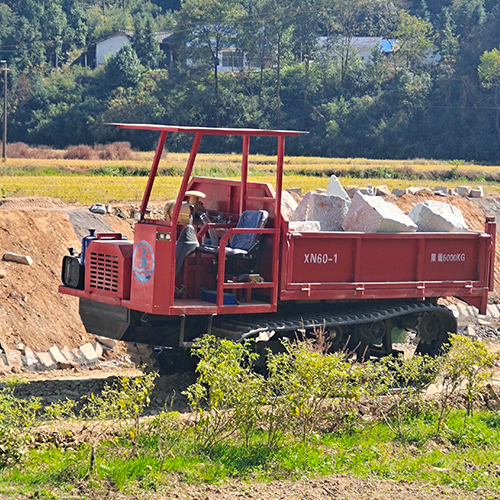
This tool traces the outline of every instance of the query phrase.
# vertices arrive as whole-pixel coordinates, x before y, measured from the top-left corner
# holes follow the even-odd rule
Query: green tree
[[[250,65],[259,67],[259,82],[258,93],[259,103],[262,104],[262,97],[264,73],[266,66],[271,66],[273,57],[272,52],[273,43],[271,39],[270,28],[268,21],[271,10],[270,4],[268,0],[250,0],[242,3],[247,14],[241,17],[238,33],[238,44],[250,59]]]
[[[289,40],[291,36],[293,27],[289,9],[289,4],[283,0],[270,0],[269,7],[271,10],[269,20],[269,32],[274,45],[276,77],[276,124],[280,127],[281,117],[281,80],[282,62],[287,49]]]
[[[143,79],[132,89],[126,89],[122,87],[115,89],[108,100],[108,107],[103,114],[103,118],[105,122],[132,122],[155,123],[165,123],[165,119],[166,111],[161,102],[165,97],[162,93],[163,86],[160,86],[167,81],[166,69],[147,72],[148,77]],[[142,140],[150,139],[146,133],[142,138],[137,139]]]
[[[109,79],[117,86],[131,87],[137,84],[143,71],[142,67],[135,51],[131,45],[127,44],[121,48],[119,52],[109,57],[106,63],[106,72]]]
[[[450,7],[451,16],[457,27],[459,27],[458,33],[462,39],[466,39],[470,35],[471,31],[480,26],[486,21],[485,0],[453,0]]]
[[[338,58],[340,62],[340,81],[342,86],[344,84],[346,77],[350,70],[353,57],[355,58],[357,54],[353,47],[353,37],[374,34],[379,35],[375,21],[379,12],[385,12],[384,3],[377,0],[325,0],[326,26],[329,40],[332,51]]]
[[[480,63],[478,67],[478,72],[480,81],[483,88],[493,91],[493,98],[496,111],[496,117],[495,124],[500,139],[500,50],[495,48],[490,51],[487,51],[482,54],[480,58]]]
[[[433,28],[430,23],[416,16],[412,16],[407,12],[402,9],[399,13],[399,24],[394,36],[397,40],[398,46],[396,53],[400,65],[409,69],[421,64],[427,56],[432,46],[432,38]]]
[[[12,49],[15,42],[14,38],[16,33],[16,26],[19,21],[17,14],[6,4],[0,4],[0,56],[2,60],[5,59],[12,54]]]
[[[152,13],[141,11],[134,16],[134,35],[132,39],[132,45],[142,65],[150,69],[158,68],[161,56],[161,52],[156,35],[156,26]]]
[[[66,33],[67,25],[67,20],[60,3],[53,1],[46,5],[46,7],[43,11],[40,25],[42,28],[41,36],[44,41],[47,60],[51,62],[54,67],[58,68],[63,52],[63,37]]]
[[[318,51],[318,46],[317,39],[320,34],[321,23],[323,15],[321,9],[320,0],[294,0],[290,6],[292,18],[293,33],[292,38],[294,45],[294,51],[299,61],[303,63],[304,67],[304,84],[303,95],[304,105],[307,105],[309,91],[310,63],[315,57]]]
[[[494,48],[490,51],[484,52],[480,59],[480,64],[478,68],[478,72],[481,83],[482,86],[487,89],[494,89],[500,87],[500,46],[499,49]]]
[[[184,31],[190,50],[190,55],[194,64],[201,62],[206,62],[213,68],[214,82],[214,91],[217,104],[219,99],[218,78],[218,66],[220,62],[221,51],[234,45],[236,41],[237,25],[238,20],[243,14],[242,5],[236,0],[184,0],[179,15],[179,23]]]
[[[63,9],[65,10],[67,19],[66,42],[69,50],[75,46],[80,47],[85,46],[89,29],[87,16],[86,12],[78,1],[66,0],[63,4]]]
[[[442,12],[439,17],[440,28],[437,34],[437,42],[444,64],[450,64],[456,60],[459,48],[459,38],[456,33],[456,26],[454,22],[449,8],[443,8]]]
[[[283,0],[258,0],[254,2],[248,0],[244,2],[246,14],[241,20],[239,42],[242,48],[256,64],[260,68],[258,93],[259,105],[264,106],[264,78],[267,68],[274,68],[275,74],[274,97],[274,110],[278,126],[281,119],[281,89],[282,71],[291,47],[292,33],[293,29],[292,18],[298,16],[297,5],[292,6]]]

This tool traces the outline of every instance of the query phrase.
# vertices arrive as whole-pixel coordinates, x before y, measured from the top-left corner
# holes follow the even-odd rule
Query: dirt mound
[[[48,198],[3,199],[0,211],[0,256],[7,252],[31,256],[34,262],[31,266],[4,261],[0,261],[0,269],[5,275],[0,281],[0,339],[12,348],[19,342],[36,351],[47,350],[53,345],[75,347],[95,338],[85,332],[78,314],[78,300],[58,293],[58,286],[61,282],[61,265],[63,256],[68,253],[68,247],[72,246],[79,250],[81,245],[80,239],[91,227],[107,231],[118,231],[130,238],[132,234],[130,227],[126,222],[109,215],[99,216],[90,213],[88,209],[69,206],[59,201]],[[75,221],[75,228],[71,221]]]
[[[59,209],[67,206],[64,202],[56,198],[44,197],[21,197],[17,198],[6,198],[0,200],[0,210],[16,210],[31,209],[42,210]]]
[[[416,205],[427,200],[434,200],[446,203],[454,206],[460,210],[469,228],[473,230],[484,231],[486,217],[496,217],[497,222],[500,223],[500,197],[489,196],[484,198],[472,199],[463,198],[458,196],[452,196],[444,197],[431,195],[424,193],[419,193],[415,195],[406,194],[399,198],[389,200],[406,213],[407,213]],[[500,253],[498,250],[499,240],[497,237],[497,249],[495,259],[495,292],[492,293],[491,300],[497,300],[498,291],[500,290]]]

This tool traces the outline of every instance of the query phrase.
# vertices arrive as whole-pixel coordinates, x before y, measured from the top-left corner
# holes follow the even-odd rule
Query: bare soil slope
[[[121,232],[128,237],[132,237],[131,226],[124,221],[110,215],[98,216],[93,214],[86,208],[66,205],[58,200],[43,198],[19,198],[2,200],[0,204],[0,259],[6,251],[29,256],[33,259],[33,265],[29,266],[7,261],[0,261],[0,271],[4,270],[5,276],[0,281],[0,340],[12,347],[17,343],[21,343],[36,351],[45,350],[53,345],[75,347],[94,338],[85,332],[78,314],[78,301],[73,298],[59,294],[57,290],[60,283],[62,257],[68,253],[68,247],[74,246],[79,252],[80,238],[91,227],[104,231],[114,231]]]

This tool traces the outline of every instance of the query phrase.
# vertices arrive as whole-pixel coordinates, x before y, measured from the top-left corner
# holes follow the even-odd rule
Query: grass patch
[[[0,495],[52,498],[88,492],[95,498],[104,491],[141,496],[169,491],[173,482],[215,484],[231,479],[250,481],[293,480],[339,474],[448,486],[469,490],[483,489],[500,495],[500,429],[495,413],[475,408],[461,409],[460,398],[456,398],[441,426],[436,425],[440,417],[440,400],[428,403],[407,388],[408,374],[418,387],[427,386],[438,376],[443,381],[465,348],[472,353],[460,365],[463,369],[478,361],[473,345],[465,337],[451,336],[449,350],[442,358],[418,357],[357,364],[338,353],[328,353],[318,333],[317,340],[283,344],[284,352],[268,354],[266,378],[251,369],[257,356],[248,346],[206,335],[197,341],[193,351],[199,359],[197,368],[198,380],[184,391],[193,413],[182,417],[179,413],[164,411],[141,422],[139,416],[149,403],[155,373],[133,378],[124,377],[98,394],[82,398],[84,406],[75,413],[75,405],[57,401],[37,414],[38,402],[24,402],[13,397],[12,384],[1,389],[0,430],[17,429],[22,440],[16,446],[4,437],[0,467]],[[401,430],[395,428],[394,397],[399,397]],[[367,420],[360,417],[359,409],[372,406]],[[32,418],[26,420],[25,413],[32,407]],[[47,420],[59,424],[47,427]]]
[[[447,435],[437,438],[433,434],[433,427],[423,419],[417,419],[412,423],[427,436],[418,444],[397,442],[384,424],[368,425],[357,428],[355,432],[317,434],[306,444],[289,438],[274,452],[268,454],[263,433],[255,432],[252,436],[252,443],[249,449],[234,441],[229,441],[213,448],[210,453],[201,453],[193,447],[190,434],[178,443],[161,471],[155,440],[149,436],[141,441],[139,456],[131,456],[129,447],[118,446],[112,440],[102,445],[96,474],[88,477],[85,464],[89,453],[88,445],[82,445],[76,451],[52,448],[31,450],[25,463],[0,471],[0,493],[37,495],[44,491],[60,492],[84,482],[90,489],[105,484],[112,485],[115,490],[126,492],[140,490],[160,492],[168,486],[172,474],[186,482],[216,483],[232,478],[264,481],[284,479],[293,480],[333,474],[348,474],[361,478],[373,478],[419,482],[435,485],[445,485],[467,490],[482,488],[500,494],[500,478],[497,465],[500,461],[500,429],[490,426],[491,414],[479,411],[468,423],[467,435],[482,435],[480,442],[475,439],[457,442],[453,436],[463,434],[463,413],[457,410],[454,417],[449,420]]]

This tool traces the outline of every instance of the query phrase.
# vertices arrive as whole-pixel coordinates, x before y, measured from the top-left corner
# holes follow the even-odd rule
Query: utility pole
[[[2,155],[2,162],[6,162],[7,133],[7,84],[8,82],[7,77],[7,73],[8,69],[6,60],[2,60],[0,63],[4,63],[4,89],[3,112],[3,132]]]

